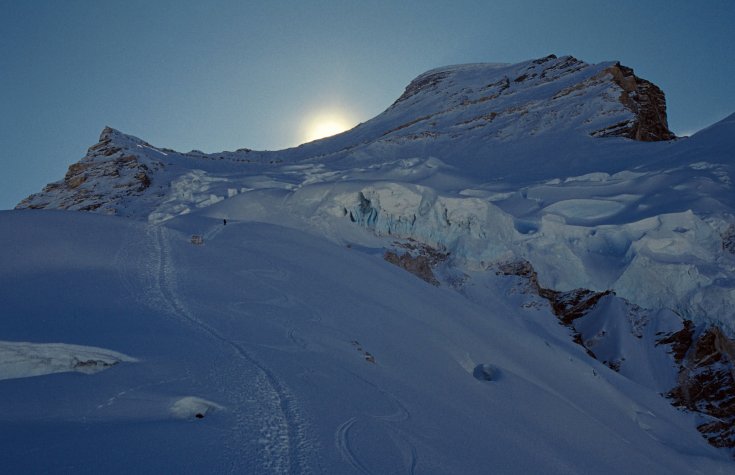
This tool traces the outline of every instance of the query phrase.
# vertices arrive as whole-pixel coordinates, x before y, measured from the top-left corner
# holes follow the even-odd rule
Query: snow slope
[[[158,225],[88,214],[18,210],[0,213],[0,236],[3,338],[10,341],[57,342],[113,348],[140,361],[123,363],[95,375],[67,373],[0,381],[2,465],[7,472],[144,473],[532,473],[731,473],[733,464],[725,454],[709,446],[693,428],[692,415],[676,410],[654,391],[632,381],[590,358],[556,324],[518,331],[527,311],[487,292],[481,305],[448,288],[436,288],[383,261],[380,248],[357,244],[347,247],[298,231],[268,224],[217,220],[189,214]],[[553,321],[548,309],[539,308],[537,321]],[[208,235],[203,245],[190,244],[191,234]]]

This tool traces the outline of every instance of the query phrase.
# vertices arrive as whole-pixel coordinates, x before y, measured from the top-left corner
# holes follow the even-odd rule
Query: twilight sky
[[[570,54],[589,63],[619,60],[666,91],[670,126],[679,135],[691,133],[735,112],[735,1],[634,0],[372,1],[124,0],[0,0],[0,209],[11,209],[22,198],[63,177],[67,167],[82,157],[106,124],[156,145],[183,151],[197,149],[209,152],[242,148],[278,150],[305,142],[315,121],[330,117],[351,126],[375,116],[389,106],[416,75],[438,66],[471,62],[516,62],[552,54]]]

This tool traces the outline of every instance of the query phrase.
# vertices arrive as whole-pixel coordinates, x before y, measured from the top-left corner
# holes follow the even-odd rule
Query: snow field
[[[69,270],[80,264],[85,253],[118,256],[81,275],[67,272],[65,312],[72,317],[62,326],[42,324],[47,315],[44,301],[23,301],[24,289],[44,290],[52,296],[55,282],[0,274],[11,292],[2,294],[3,309],[25,308],[24,319],[4,318],[4,329],[19,337],[31,330],[38,338],[68,341],[73,333],[141,360],[85,378],[85,383],[59,375],[1,381],[0,403],[14,410],[2,425],[15,433],[13,441],[0,433],[3,443],[16,449],[2,455],[4,466],[45,471],[71,465],[115,472],[115,465],[146,473],[162,469],[151,454],[175,469],[188,467],[203,472],[330,473],[446,472],[483,473],[490,459],[499,474],[543,468],[549,473],[644,471],[652,473],[687,473],[697,467],[716,474],[731,465],[694,430],[689,416],[675,410],[654,391],[613,372],[588,357],[565,337],[555,323],[530,333],[518,332],[526,311],[491,293],[479,304],[451,290],[434,287],[385,262],[366,248],[350,248],[274,225],[227,222],[188,214],[159,228],[96,216],[61,213],[0,213],[0,218],[24,245],[2,246],[5,262],[23,263],[39,246],[52,241],[65,257],[47,264]],[[208,232],[222,227],[204,246],[193,246],[188,239],[194,228]],[[472,377],[475,367],[490,363],[496,379],[488,383]],[[122,448],[130,460],[124,466],[100,444]],[[58,229],[54,236],[34,234],[39,219]],[[61,431],[73,435],[74,443],[91,449],[81,453],[55,435]],[[35,447],[45,446],[49,455],[42,459],[24,456]],[[52,399],[67,405],[60,419],[54,406]],[[93,279],[98,284],[96,295],[83,292]],[[103,301],[108,311],[103,317],[93,311]],[[54,387],[53,395],[40,389],[46,384]],[[85,454],[108,454],[91,460]]]

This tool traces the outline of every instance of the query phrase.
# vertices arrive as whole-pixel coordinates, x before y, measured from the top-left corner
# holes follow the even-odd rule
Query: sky
[[[679,1],[509,0],[497,1],[359,1],[133,0],[119,1],[97,0],[0,0],[0,209],[12,209],[22,198],[63,177],[68,166],[82,158],[107,125],[162,147],[210,152],[243,148],[275,150],[295,146],[313,137],[315,125],[333,123],[347,128],[374,117],[390,105],[412,79],[426,70],[451,64],[482,62],[517,62],[553,54],[569,54],[590,63],[618,60],[666,92],[670,126],[678,135],[688,135],[735,112],[735,52],[735,2],[728,0]]]

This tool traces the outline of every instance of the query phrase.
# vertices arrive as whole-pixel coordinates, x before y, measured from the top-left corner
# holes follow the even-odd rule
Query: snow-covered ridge
[[[279,152],[258,152],[247,149],[210,154],[194,151],[182,154],[169,149],[159,148],[108,127],[104,129],[98,142],[79,163],[72,165],[63,181],[50,184],[41,192],[22,201],[17,208],[43,208],[84,210],[138,216],[153,203],[161,201],[162,191],[177,176],[197,168],[231,174],[237,170],[248,171],[248,164],[272,165],[305,161],[383,161],[386,155],[409,157],[431,150],[431,154],[449,162],[466,148],[492,154],[491,145],[517,141],[540,135],[619,135],[646,140],[667,139],[673,137],[666,127],[665,105],[662,93],[654,96],[646,91],[657,89],[645,81],[634,76],[632,70],[615,63],[588,64],[569,56],[559,58],[552,56],[513,65],[481,64],[455,66],[427,72],[411,82],[402,96],[385,112],[350,131],[334,137]],[[651,106],[658,121],[651,125]]]
[[[338,220],[361,226],[378,235],[406,237],[451,251],[455,265],[476,270],[500,259],[514,257],[531,261],[545,286],[565,290],[582,287],[600,291],[611,289],[641,306],[670,308],[695,321],[717,322],[732,332],[733,254],[722,252],[735,209],[731,187],[731,158],[726,152],[704,157],[699,151],[732,140],[730,123],[687,140],[649,144],[603,136],[618,135],[647,140],[672,138],[666,126],[664,94],[653,84],[634,75],[631,69],[614,62],[590,65],[570,56],[551,56],[516,64],[475,64],[444,67],[419,75],[384,113],[344,134],[280,152],[257,152],[246,149],[209,155],[194,151],[181,154],[107,128],[83,160],[71,167],[64,180],[23,201],[18,208],[57,208],[117,214],[160,223],[179,215],[198,212],[232,218],[265,220],[302,228],[331,229]],[[341,232],[327,231],[334,240]]]
[[[449,126],[455,128],[470,128],[485,127],[490,123],[508,116],[522,121],[522,133],[537,134],[548,128],[562,128],[572,126],[585,129],[591,134],[597,136],[617,135],[644,141],[668,140],[674,137],[667,125],[665,100],[662,91],[650,82],[635,76],[632,69],[613,62],[590,65],[570,56],[559,57],[551,56],[515,65],[478,64],[462,65],[437,69],[423,74],[410,83],[403,94],[390,109],[409,109],[421,104],[434,113],[416,117],[414,121],[399,125],[394,130],[405,128],[414,123],[449,115],[455,123]],[[456,120],[454,112],[462,108],[462,121]],[[431,102],[435,96],[441,97],[441,106]],[[587,103],[591,108],[583,111],[581,103]],[[593,125],[601,118],[600,125]],[[489,103],[490,112],[484,103]]]
[[[247,150],[222,154],[178,154],[108,128],[82,161],[72,166],[63,182],[49,185],[43,193],[25,199],[18,208],[66,208],[142,217],[157,222],[207,207],[242,193],[269,189],[292,193],[292,211],[308,216],[316,209],[334,208],[379,234],[405,236],[452,249],[465,265],[476,266],[513,254],[533,262],[546,286],[563,289],[585,287],[600,290],[611,288],[641,305],[657,307],[664,304],[695,319],[705,318],[725,323],[731,320],[729,300],[732,263],[717,250],[731,210],[729,164],[697,161],[677,169],[632,172],[628,167],[658,161],[657,150],[580,139],[579,131],[595,135],[624,132],[640,135],[665,126],[665,105],[657,104],[645,114],[663,114],[660,122],[646,128],[629,108],[642,107],[640,85],[649,90],[657,88],[617,63],[590,65],[573,58],[551,56],[515,65],[463,65],[437,69],[419,76],[385,113],[345,134],[298,149],[276,152],[271,156]],[[507,160],[487,148],[489,143],[512,157],[512,164],[528,164],[529,170],[562,177],[518,189],[518,178],[486,185]],[[300,204],[310,188],[324,189],[323,183],[344,191],[305,211]],[[341,151],[298,160],[308,150],[330,148],[360,136],[370,137],[374,140],[350,145]],[[385,155],[408,156],[420,150],[443,158],[386,160]],[[536,143],[556,146],[547,160],[539,161],[538,149],[525,150]],[[575,168],[595,167],[600,171],[575,176]],[[366,186],[357,184],[356,180],[383,183]],[[581,158],[559,159],[572,153]],[[641,287],[641,278],[654,288]],[[683,144],[684,155],[694,157]],[[633,157],[619,160],[621,152]],[[676,146],[667,153],[677,156]]]

